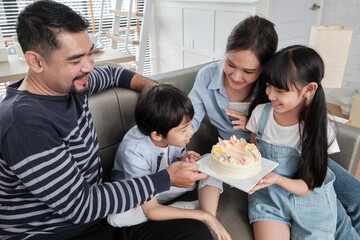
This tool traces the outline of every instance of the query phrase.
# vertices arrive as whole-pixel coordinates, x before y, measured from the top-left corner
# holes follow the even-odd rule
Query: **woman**
[[[238,24],[233,30],[228,38],[225,57],[222,61],[210,64],[199,71],[194,85],[189,95],[194,106],[195,114],[192,122],[193,130],[197,131],[203,118],[207,113],[211,123],[217,128],[221,138],[228,139],[235,134],[238,138],[242,137],[248,140],[250,135],[245,126],[248,119],[250,105],[259,91],[257,78],[258,79],[264,64],[277,50],[278,38],[273,23],[263,18],[256,16],[250,16]],[[336,239],[359,239],[360,229],[360,202],[356,201],[360,193],[360,182],[344,169],[333,161],[329,159],[329,166],[336,176],[334,185],[338,200],[337,204],[338,212]],[[216,215],[218,201],[222,188],[222,183],[212,178],[199,183],[199,196],[200,208]],[[255,108],[255,102],[251,108]],[[262,90],[261,94],[266,94]]]

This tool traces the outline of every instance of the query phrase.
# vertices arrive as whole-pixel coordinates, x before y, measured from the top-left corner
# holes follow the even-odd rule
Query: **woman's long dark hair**
[[[262,67],[266,61],[274,54],[277,48],[278,42],[278,37],[273,23],[267,19],[254,15],[256,16],[251,16],[245,19],[236,25],[233,29],[231,33],[228,37],[226,47],[226,52],[235,51],[246,50],[250,50],[258,59]]]
[[[277,88],[288,91],[293,87],[300,86],[304,86],[312,82],[318,83],[318,87],[311,100],[308,104],[304,104],[304,106],[300,112],[299,121],[299,128],[302,152],[297,171],[293,177],[299,179],[303,179],[311,190],[322,185],[325,179],[328,163],[328,156],[327,151],[328,147],[327,128],[328,123],[325,96],[321,83],[324,73],[324,65],[322,59],[316,51],[308,47],[297,45],[286,48],[276,53],[264,66],[260,83],[259,93],[252,105],[264,103],[269,101],[265,93],[267,83]]]

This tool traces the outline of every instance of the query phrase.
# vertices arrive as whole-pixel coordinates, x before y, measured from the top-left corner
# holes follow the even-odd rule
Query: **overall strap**
[[[270,102],[265,105],[265,106],[261,116],[260,121],[257,132],[257,137],[261,139],[262,139],[262,135],[264,131],[268,118],[268,116],[270,112],[272,105],[272,103]]]
[[[164,152],[160,153],[160,154],[157,159],[157,163],[156,172],[158,172],[160,167],[161,161],[164,155]]]

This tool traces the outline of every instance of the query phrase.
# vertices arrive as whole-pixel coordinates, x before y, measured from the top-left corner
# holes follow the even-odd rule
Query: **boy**
[[[154,86],[142,92],[137,103],[135,113],[135,119],[136,125],[128,131],[118,149],[112,173],[113,179],[127,179],[151,174],[165,168],[174,162],[179,160],[193,162],[199,159],[199,154],[192,151],[186,152],[185,146],[188,144],[193,133],[191,124],[191,120],[194,114],[194,109],[188,97],[178,89],[170,85],[162,84],[163,85]],[[215,233],[219,239],[230,239],[229,235],[224,228],[215,217],[205,211],[199,210],[181,209],[169,206],[162,205],[157,202],[164,203],[177,197],[188,191],[193,190],[194,186],[189,188],[170,188],[170,190],[153,198],[150,202],[144,204],[140,207],[133,209],[123,214],[109,215],[108,220],[111,225],[121,227],[142,223],[148,219],[157,221],[188,218],[204,221]]]

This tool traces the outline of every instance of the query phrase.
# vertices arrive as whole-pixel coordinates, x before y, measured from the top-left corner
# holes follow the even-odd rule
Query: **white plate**
[[[278,163],[264,158],[262,158],[262,168],[260,173],[255,176],[248,179],[239,179],[227,178],[217,174],[210,167],[209,160],[210,162],[211,154],[207,154],[203,155],[199,161],[197,162],[200,166],[198,170],[199,171],[224,182],[228,184],[245,192],[249,192],[259,181],[261,179],[274,169],[279,165]]]

